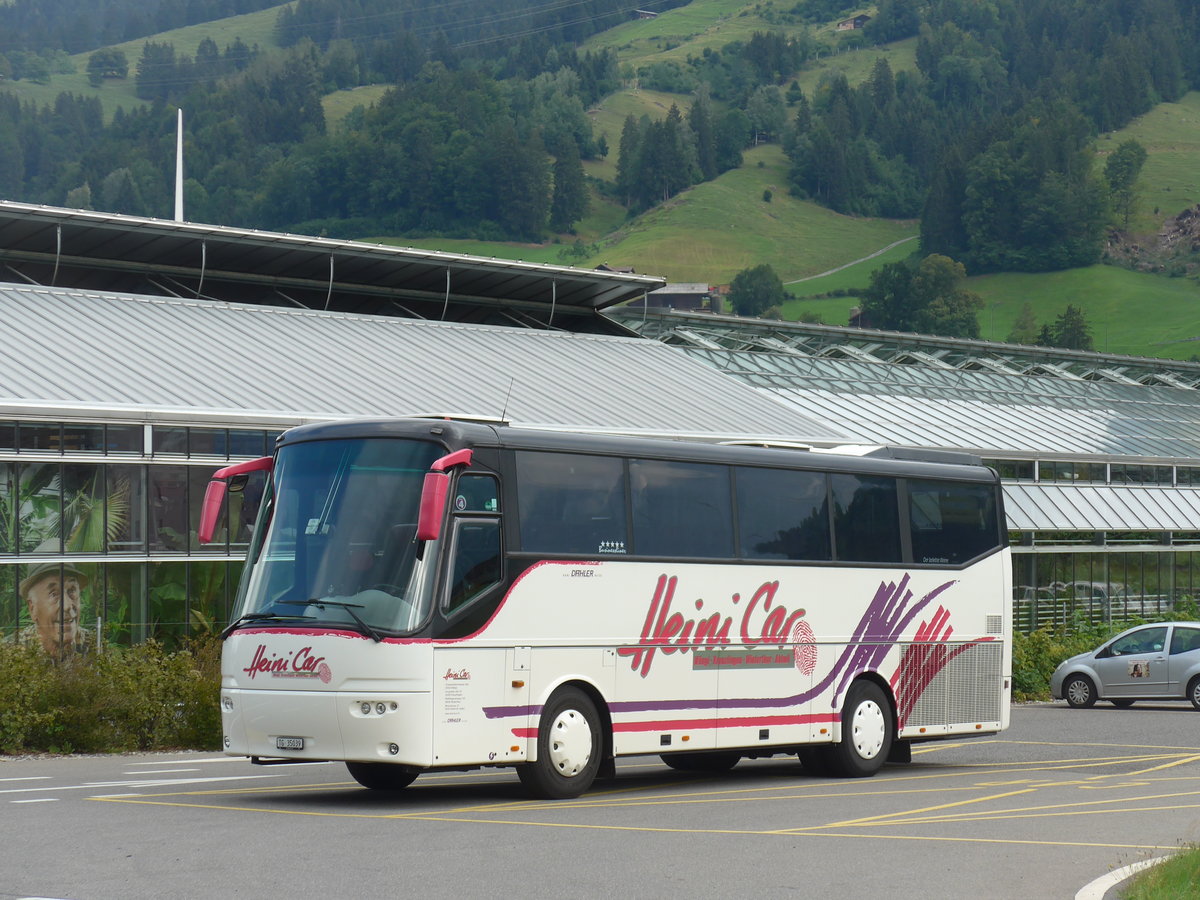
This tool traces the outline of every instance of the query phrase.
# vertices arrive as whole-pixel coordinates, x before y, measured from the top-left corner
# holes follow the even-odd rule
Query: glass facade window
[[[1061,461],[1041,461],[1038,467],[1040,481],[1061,482],[1074,482],[1105,483],[1107,479],[1107,465],[1100,463]]]
[[[1200,467],[1190,467],[1180,466],[1176,468],[1176,483],[1181,486],[1200,486]]]
[[[61,452],[62,446],[62,424],[49,424],[24,422],[18,424],[18,446],[21,451],[31,452]]]
[[[144,424],[5,422],[0,424],[0,462],[0,639],[36,641],[54,652],[103,643],[133,643],[152,637],[171,642],[190,634],[218,630],[227,620],[242,562],[219,557],[244,551],[265,487],[265,473],[254,473],[242,492],[228,495],[228,527],[212,549],[201,549],[194,538],[202,495],[217,464],[182,465],[186,452],[222,459],[264,456],[276,434],[263,430],[166,427],[153,428],[152,450],[162,455],[179,455],[179,464],[155,465],[147,457]],[[21,461],[22,453],[61,454],[61,462]],[[188,554],[193,559],[155,562],[152,557],[159,553]],[[95,461],[103,455],[125,457],[122,461]],[[112,562],[97,562],[96,556],[109,556]]]
[[[1173,468],[1169,466],[1138,465],[1121,463],[1111,463],[1111,483],[1116,484],[1165,484],[1169,485],[1173,483]]]
[[[268,454],[268,448],[266,444],[266,433],[262,431],[238,430],[231,429],[228,433],[228,448],[230,457],[260,457]]]
[[[105,466],[106,478],[106,517],[105,522],[106,550],[110,553],[145,553],[146,546],[146,467],[138,465],[110,465]]]
[[[189,523],[188,498],[189,466],[150,466],[149,471],[149,506],[148,537],[151,552],[158,551],[183,552],[187,550]]]
[[[89,425],[63,424],[61,450],[65,453],[79,452],[84,453],[103,453],[105,448],[105,427],[101,425]]]
[[[152,429],[152,451],[155,456],[166,455],[175,455],[182,456],[186,455],[188,448],[188,429],[183,427],[154,425]]]
[[[109,454],[142,454],[144,450],[144,427],[140,425],[115,425],[111,424],[106,426],[105,433],[105,452]]]
[[[225,429],[204,428],[189,428],[188,433],[188,456],[214,456],[222,458],[228,458],[228,446],[227,433]]]
[[[18,467],[15,462],[0,462],[0,555],[12,553],[16,551],[16,526],[19,510],[19,485],[17,475]]]
[[[21,553],[60,553],[63,500],[60,477],[62,466],[58,463],[22,463],[17,466],[18,474],[16,486],[17,495],[15,501],[17,508],[17,550]]]
[[[984,464],[994,469],[1002,479],[1012,481],[1033,481],[1035,476],[1035,468],[1033,460],[983,460]]]

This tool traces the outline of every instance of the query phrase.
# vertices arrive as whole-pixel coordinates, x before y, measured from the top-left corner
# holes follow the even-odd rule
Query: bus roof
[[[304,441],[379,437],[435,440],[451,450],[467,447],[569,452],[670,460],[861,473],[885,474],[993,482],[999,478],[976,457],[960,452],[878,446],[822,449],[749,443],[705,441],[692,438],[675,439],[545,428],[512,427],[497,419],[427,416],[378,419],[352,419],[304,425],[282,433],[278,446]]]

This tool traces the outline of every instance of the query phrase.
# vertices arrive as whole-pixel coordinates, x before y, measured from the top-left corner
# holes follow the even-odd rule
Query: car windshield
[[[282,446],[250,551],[232,621],[248,616],[258,621],[303,618],[305,624],[335,624],[372,635],[413,631],[425,618],[430,592],[424,583],[426,568],[416,557],[415,531],[424,474],[445,449],[428,442],[392,439],[319,440]]]

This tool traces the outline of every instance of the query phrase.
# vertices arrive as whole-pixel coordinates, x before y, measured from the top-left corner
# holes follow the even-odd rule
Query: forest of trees
[[[861,85],[830,74],[807,96],[794,79],[827,46],[797,22],[825,22],[855,9],[835,0],[799,0],[787,14],[788,33],[768,31],[682,59],[621,72],[615,51],[581,52],[575,42],[626,14],[611,0],[590,0],[581,6],[531,5],[525,0],[479,0],[468,9],[393,0],[300,0],[280,14],[277,27],[285,52],[205,40],[188,48],[150,41],[137,60],[97,53],[87,67],[93,85],[131,76],[146,106],[120,112],[105,124],[96,99],[62,94],[52,106],[34,107],[0,93],[0,197],[148,215],[169,214],[173,106],[186,108],[189,217],[206,222],[335,234],[434,233],[524,240],[569,231],[586,214],[589,192],[600,190],[636,213],[740,164],[745,147],[778,141],[789,155],[792,193],[855,215],[919,218],[922,257],[938,254],[966,264],[967,271],[1055,269],[1097,260],[1106,227],[1127,220],[1138,149],[1123,151],[1120,165],[1095,163],[1094,138],[1200,83],[1200,5],[1188,0],[881,0],[868,27],[838,41],[881,42],[916,36],[917,72],[895,71],[882,59]],[[20,66],[46,67],[81,43],[42,21],[43,3],[21,0],[0,8],[0,78],[30,77]],[[60,28],[90,16],[125,36],[156,21],[259,9],[254,0],[96,1],[73,17],[55,9]],[[681,100],[662,118],[627,119],[616,148],[594,136],[586,110],[623,84],[678,92]],[[320,99],[329,91],[380,82],[395,85],[379,102],[353,112],[335,131],[326,127]],[[615,153],[616,184],[587,183],[581,162]]]
[[[11,0],[0,5],[0,54],[8,55],[14,52],[35,53],[53,50],[74,54],[155,34],[167,30],[261,10],[278,4],[278,0],[52,0]]]
[[[921,218],[921,251],[962,259],[973,273],[994,270],[1050,270],[1098,261],[1104,232],[1115,210],[1128,209],[1128,184],[1114,183],[1093,166],[1093,140],[1098,133],[1123,126],[1156,103],[1178,99],[1200,76],[1197,5],[1169,0],[1094,2],[1087,0],[996,0],[986,3],[945,0],[921,6],[912,0],[889,0],[874,23],[891,38],[916,25],[918,74],[892,72],[884,60],[857,88],[836,77],[827,80],[810,102],[799,103],[789,144],[794,192],[851,214]]]

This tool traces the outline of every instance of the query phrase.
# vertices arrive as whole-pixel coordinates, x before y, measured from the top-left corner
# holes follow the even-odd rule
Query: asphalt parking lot
[[[910,765],[889,766],[874,779],[842,780],[811,776],[792,758],[746,761],[720,778],[673,772],[652,757],[623,762],[617,776],[575,801],[551,802],[527,800],[512,770],[422,776],[407,790],[390,796],[360,789],[338,763],[253,768],[246,762],[203,753],[0,760],[0,897],[108,898],[241,896],[246,897],[524,897],[792,896],[881,897],[1072,898],[1083,886],[1113,870],[1200,840],[1200,716],[1188,704],[1139,704],[1131,709],[1068,710],[1062,703],[1014,707],[1012,729],[997,736],[919,746]]]

